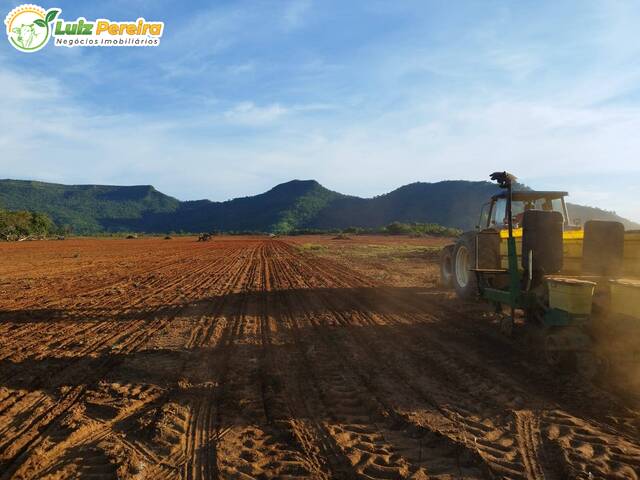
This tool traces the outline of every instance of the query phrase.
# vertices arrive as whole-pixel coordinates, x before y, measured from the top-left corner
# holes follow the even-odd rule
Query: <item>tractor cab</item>
[[[557,212],[562,215],[565,228],[571,224],[568,214],[564,198],[569,193],[558,191],[536,191],[526,190],[524,191],[513,191],[511,207],[512,213],[512,224],[514,228],[520,228],[522,225],[524,213],[531,210],[553,212]],[[508,228],[509,222],[507,211],[507,193],[503,191],[492,196],[489,202],[482,206],[478,227],[481,230],[488,229],[503,230]]]

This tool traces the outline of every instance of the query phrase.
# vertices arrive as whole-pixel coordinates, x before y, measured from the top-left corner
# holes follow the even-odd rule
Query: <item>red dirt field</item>
[[[462,304],[436,286],[436,248],[446,240],[357,237],[348,241],[315,236],[306,238],[216,237],[212,242],[196,242],[194,238],[48,241],[0,244],[0,478],[263,479],[267,478],[488,479],[638,478],[640,469],[640,416],[637,402],[600,384],[591,385],[569,375],[556,376],[520,341],[503,338],[482,305]]]

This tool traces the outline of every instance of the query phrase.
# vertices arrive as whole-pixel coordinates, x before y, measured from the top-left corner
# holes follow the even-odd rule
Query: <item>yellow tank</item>
[[[563,232],[563,243],[564,265],[561,273],[573,275],[580,275],[582,271],[582,245],[584,237],[584,230],[571,230]],[[623,273],[624,277],[636,278],[640,278],[640,231],[631,231],[625,232],[624,245],[624,252]],[[509,234],[505,229],[500,232],[501,241],[500,244],[501,268],[507,268],[508,264],[507,245],[506,240]],[[516,248],[519,259],[519,267],[522,248],[522,229],[514,229],[514,236],[516,239]]]
[[[624,261],[623,265],[624,271],[624,275],[627,277],[640,278],[640,231],[625,232],[624,255]]]
[[[550,307],[555,308],[577,315],[591,315],[593,294],[596,286],[594,282],[570,278],[559,278],[555,277],[546,279],[549,291],[549,303]]]
[[[611,312],[633,317],[640,319],[640,281],[627,279],[610,280],[611,292]]]

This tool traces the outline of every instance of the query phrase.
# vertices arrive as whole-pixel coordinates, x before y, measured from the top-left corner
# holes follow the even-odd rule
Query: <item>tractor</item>
[[[634,327],[628,331],[637,334],[640,324],[640,306],[627,298],[640,298],[640,282],[621,278],[622,274],[637,268],[640,239],[638,232],[625,232],[622,223],[607,221],[589,221],[582,227],[571,224],[565,201],[568,192],[550,191],[514,190],[515,177],[507,172],[496,172],[490,176],[502,189],[481,207],[480,221],[476,231],[464,233],[457,242],[444,248],[440,258],[441,282],[445,287],[453,287],[458,297],[466,300],[480,298],[492,305],[500,319],[500,331],[511,337],[518,317],[529,338],[544,351],[544,356],[549,365],[560,368],[574,366],[583,376],[592,378],[609,364],[615,330],[620,338],[629,338],[627,332],[619,332],[619,326],[625,323]],[[633,257],[633,268],[625,269],[626,254]],[[630,356],[639,354],[634,350]]]

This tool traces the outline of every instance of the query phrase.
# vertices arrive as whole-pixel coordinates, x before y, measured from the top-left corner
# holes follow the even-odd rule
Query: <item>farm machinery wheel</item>
[[[459,298],[468,299],[478,295],[477,279],[471,269],[475,264],[475,250],[474,233],[463,234],[458,241],[453,249],[453,273],[452,277],[453,281],[453,285]]]
[[[444,247],[441,253],[440,258],[440,282],[442,287],[449,288],[453,287],[453,279],[454,271],[453,254],[455,245],[449,245]]]

